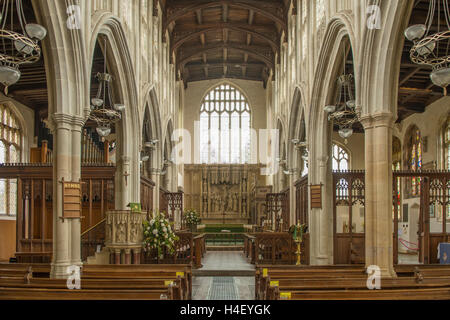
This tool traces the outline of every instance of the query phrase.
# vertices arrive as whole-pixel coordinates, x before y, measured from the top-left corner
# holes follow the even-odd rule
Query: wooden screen
[[[334,200],[333,210],[334,251],[334,264],[363,264],[365,260],[365,175],[364,171],[347,171],[343,172],[333,172]]]

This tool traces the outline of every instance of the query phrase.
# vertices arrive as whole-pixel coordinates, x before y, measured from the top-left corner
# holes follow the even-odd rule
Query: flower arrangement
[[[158,212],[153,214],[153,218],[149,221],[145,220],[143,221],[144,239],[143,243],[145,252],[148,252],[152,249],[157,249],[159,258],[163,253],[163,247],[167,248],[168,252],[171,254],[175,253],[175,242],[179,240],[179,239],[175,234],[172,228],[172,223],[167,219],[166,219],[164,214]]]
[[[201,223],[201,220],[199,214],[193,209],[188,209],[190,210],[186,210],[184,214],[184,219],[186,223],[186,225],[191,226],[195,226]]]

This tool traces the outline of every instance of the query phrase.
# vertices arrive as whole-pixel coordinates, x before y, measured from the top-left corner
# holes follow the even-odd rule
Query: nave
[[[187,300],[229,299],[256,300],[450,299],[450,99],[446,91],[450,81],[450,9],[446,0],[348,1],[320,0],[83,0],[0,0],[0,32],[0,299]]]

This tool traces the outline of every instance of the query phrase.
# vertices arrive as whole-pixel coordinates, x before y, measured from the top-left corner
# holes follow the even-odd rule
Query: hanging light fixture
[[[330,121],[334,121],[335,124],[339,126],[339,134],[342,138],[347,140],[353,133],[352,125],[358,121],[358,117],[356,111],[356,106],[355,101],[352,94],[351,87],[353,80],[353,74],[343,74],[338,79],[338,94],[337,101],[335,105],[328,105],[324,107],[325,112],[329,113],[328,120]]]
[[[450,83],[450,56],[449,52],[450,46],[450,13],[448,0],[430,0],[428,12],[425,24],[418,24],[408,27],[405,31],[406,38],[415,43],[410,52],[410,57],[413,62],[419,65],[423,65],[431,67],[432,71],[430,75],[431,80],[435,85],[444,88],[444,95],[447,95],[447,87]],[[441,11],[444,11],[446,27],[442,31],[441,22]],[[435,18],[437,19],[436,27],[432,28]]]
[[[113,76],[107,73],[106,62],[107,44],[105,37],[104,46],[104,73],[97,73],[96,78],[100,82],[96,97],[91,99],[91,110],[89,119],[97,123],[96,131],[103,138],[107,136],[111,133],[111,127],[123,118],[121,112],[125,111],[125,105],[120,103],[115,103],[113,98],[111,84],[113,80]]]
[[[328,115],[328,120],[339,126],[339,135],[344,139],[347,145],[347,139],[354,133],[352,128],[354,123],[358,122],[358,115],[356,111],[356,103],[352,91],[352,86],[354,78],[352,74],[346,74],[346,54],[347,52],[345,43],[344,42],[343,58],[344,73],[337,78],[337,87],[338,93],[335,105],[326,105],[323,110],[330,115]]]
[[[32,23],[27,24],[23,9],[22,0],[3,0],[0,5],[1,9],[0,22],[0,37],[1,41],[0,50],[0,81],[5,87],[5,95],[8,95],[8,87],[18,82],[21,76],[19,66],[25,64],[31,64],[40,60],[41,54],[41,49],[39,46],[39,41],[43,40],[47,33],[46,29],[41,25]],[[20,30],[14,30],[15,19],[19,22]]]

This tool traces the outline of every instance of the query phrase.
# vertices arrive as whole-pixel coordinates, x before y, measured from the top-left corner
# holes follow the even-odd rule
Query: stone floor
[[[229,270],[255,270],[254,266],[248,262],[243,252],[228,251],[211,251],[206,253],[205,257],[202,260],[203,268],[200,270],[220,270],[224,271]]]
[[[193,300],[254,300],[255,282],[255,278],[246,276],[235,276],[231,277],[221,276],[193,276]],[[247,262],[246,258],[242,252],[231,252],[213,251],[207,253],[202,261],[203,267],[199,270],[212,271],[235,271],[238,275],[241,270],[244,274],[254,270],[254,266]]]

